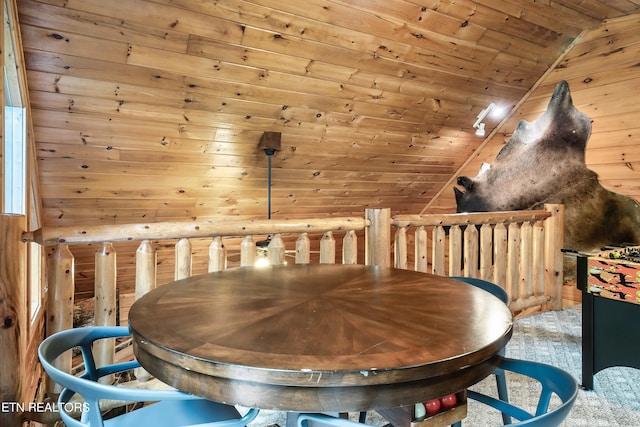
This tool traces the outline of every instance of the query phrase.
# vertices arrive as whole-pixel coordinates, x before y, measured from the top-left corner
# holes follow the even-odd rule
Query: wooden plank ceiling
[[[18,0],[34,127],[45,225],[100,224],[158,221],[219,219],[228,215],[260,219],[267,216],[267,157],[257,146],[264,131],[282,132],[282,150],[273,156],[273,218],[361,215],[364,207],[391,207],[394,213],[418,213],[483,142],[471,127],[478,113],[492,102],[510,109],[517,105],[581,32],[599,25],[603,20],[640,12],[640,0],[419,0],[234,0],[214,1],[178,0]],[[487,134],[500,121],[487,117]]]

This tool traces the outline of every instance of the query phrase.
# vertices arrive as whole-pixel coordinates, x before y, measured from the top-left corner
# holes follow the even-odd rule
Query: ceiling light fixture
[[[267,209],[268,219],[271,219],[271,159],[275,152],[281,149],[281,132],[264,132],[260,140],[259,144],[259,148],[263,150],[267,156],[268,160],[268,183],[267,181],[268,195],[267,197],[268,201],[268,207]]]
[[[264,132],[259,143],[259,148],[263,150],[267,157],[268,161],[267,195],[267,219],[271,219],[271,165],[272,156],[277,152],[281,150],[281,132]],[[266,239],[256,243],[257,251],[257,255],[255,263],[256,266],[264,266],[269,264],[267,256],[267,249],[271,241],[271,237],[269,234]]]
[[[482,122],[492,109],[496,108],[496,105],[494,103],[490,103],[489,106],[482,110],[478,115],[474,124],[473,123],[473,128],[476,128],[476,135],[481,136],[485,136],[485,123]]]

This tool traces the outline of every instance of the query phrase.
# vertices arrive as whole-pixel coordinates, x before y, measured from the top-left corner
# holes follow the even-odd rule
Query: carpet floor
[[[514,322],[514,333],[506,351],[506,357],[536,361],[551,364],[567,371],[581,383],[581,341],[582,329],[581,306],[577,305],[560,311],[547,312],[519,319]],[[580,389],[575,403],[563,426],[584,427],[640,427],[640,370],[620,367],[613,367],[597,373],[594,378],[594,390],[588,391]],[[463,422],[463,426],[474,427],[502,426],[500,415],[473,401],[468,402],[468,416]],[[530,406],[528,402],[537,399],[535,383],[509,378],[510,397],[525,405]],[[284,427],[286,423],[286,413],[275,411],[261,411],[260,416],[249,425],[253,427],[261,427],[275,424]],[[490,377],[476,385],[472,388],[488,394],[495,388],[495,381]],[[376,426],[388,424],[386,420],[375,413],[370,412],[366,422]]]

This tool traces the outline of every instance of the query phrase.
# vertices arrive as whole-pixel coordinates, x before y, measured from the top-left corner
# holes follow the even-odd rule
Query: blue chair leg
[[[500,369],[494,372],[496,378],[496,382],[498,391],[498,395],[499,399],[508,402],[509,400],[505,372]],[[511,417],[503,412],[502,414],[503,424],[508,425],[512,423]]]
[[[494,373],[496,380],[498,394],[498,398],[503,401],[508,402],[509,400],[505,372],[501,369],[498,368]],[[512,424],[512,420],[510,416],[504,413],[502,413],[503,424],[506,425]],[[461,420],[451,425],[451,427],[462,427]]]

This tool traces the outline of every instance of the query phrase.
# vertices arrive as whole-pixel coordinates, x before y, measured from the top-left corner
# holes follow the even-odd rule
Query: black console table
[[[609,367],[622,366],[640,369],[640,263],[633,259],[609,250],[594,254],[577,256],[577,286],[582,292],[583,319],[582,330],[582,384],[585,389],[593,389],[593,377],[596,373]],[[619,250],[626,251],[627,247]]]

